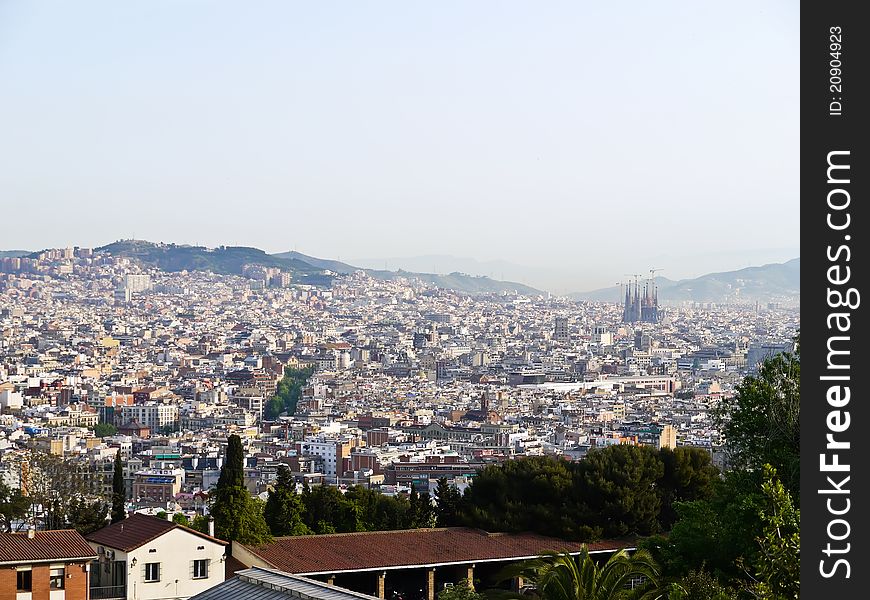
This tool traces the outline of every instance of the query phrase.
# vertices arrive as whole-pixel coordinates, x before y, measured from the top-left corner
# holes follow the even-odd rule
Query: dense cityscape
[[[729,461],[715,411],[766,358],[792,351],[800,323],[798,307],[772,303],[659,305],[653,280],[626,286],[623,302],[583,302],[547,295],[531,296],[508,292],[473,294],[442,289],[412,277],[381,280],[363,271],[333,276],[328,287],[295,283],[292,274],[275,267],[245,264],[236,275],[201,270],[163,271],[133,258],[77,247],[0,259],[0,472],[6,530],[38,536],[71,526],[85,533],[93,552],[119,552],[131,545],[103,522],[88,523],[90,503],[112,503],[118,461],[123,461],[123,516],[155,518],[129,531],[148,540],[187,525],[217,545],[210,560],[223,556],[223,541],[216,540],[209,495],[220,481],[230,435],[240,439],[244,485],[251,497],[267,502],[279,481],[300,496],[316,486],[346,493],[360,485],[385,497],[437,500],[439,483],[463,494],[484,467],[530,457],[549,457],[576,463],[597,449],[621,445],[666,449],[701,448],[720,469]],[[118,579],[107,583],[90,573],[91,598],[146,597]],[[285,563],[241,559],[246,550],[231,553],[245,567]],[[191,566],[192,581],[223,582],[211,579],[202,566]],[[207,588],[193,586],[172,597],[188,597]],[[143,582],[161,579],[159,572],[142,571]],[[371,593],[384,597],[384,580],[379,578]],[[295,569],[321,575],[336,567]]]
[[[820,345],[801,325],[801,260],[801,214],[800,11],[796,3],[730,3],[434,2],[42,2],[0,1],[0,211],[5,226],[0,244],[0,600],[800,600],[801,506],[827,508],[825,523],[804,514],[804,576],[816,569],[833,591],[841,577],[859,583],[851,553],[861,548],[852,494],[858,411],[848,389],[848,328],[859,321],[834,300],[860,262],[848,234],[828,272],[828,342],[829,390],[808,404],[818,412],[801,422],[801,390],[818,377],[801,378],[801,356],[817,368]],[[814,42],[831,45],[831,79],[853,81],[840,63],[855,41],[838,20]],[[828,191],[828,222],[812,238],[839,237],[850,199],[846,188]],[[827,180],[848,178],[848,148],[829,154]],[[820,466],[809,425],[828,428]]]

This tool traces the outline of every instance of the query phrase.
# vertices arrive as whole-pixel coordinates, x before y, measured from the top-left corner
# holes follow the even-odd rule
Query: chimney
[[[28,527],[27,534],[28,539],[34,539],[35,537],[35,527],[32,525]]]
[[[208,535],[212,537],[215,537],[215,523],[214,519],[210,517],[208,520]]]
[[[173,514],[166,511],[165,514],[165,519],[170,522],[173,522]]]

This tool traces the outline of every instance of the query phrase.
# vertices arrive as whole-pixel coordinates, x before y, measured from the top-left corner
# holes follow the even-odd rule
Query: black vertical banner
[[[870,500],[870,413],[859,350],[867,339],[868,270],[867,237],[870,233],[870,221],[864,208],[868,200],[870,169],[867,116],[870,106],[866,82],[870,75],[867,47],[870,40],[870,21],[858,17],[868,7],[857,2],[817,2],[803,4],[801,19],[801,185],[802,270],[801,311],[801,589],[803,598],[870,598],[866,574],[870,564],[870,537],[866,523]]]

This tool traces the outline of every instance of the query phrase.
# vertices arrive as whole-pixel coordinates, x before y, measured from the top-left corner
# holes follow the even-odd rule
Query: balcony
[[[126,600],[126,585],[120,585],[118,586],[108,586],[90,587],[90,597],[91,600]]]

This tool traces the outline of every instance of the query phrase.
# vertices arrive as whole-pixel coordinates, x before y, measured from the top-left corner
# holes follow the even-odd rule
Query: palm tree
[[[541,600],[653,600],[667,598],[667,593],[661,590],[658,584],[659,568],[648,552],[640,550],[631,555],[624,549],[612,555],[605,564],[598,566],[584,545],[576,559],[568,553],[547,552],[541,557],[503,571],[505,578],[520,577],[531,585],[534,595]]]

